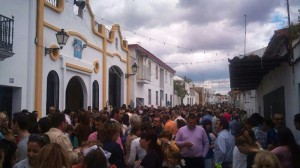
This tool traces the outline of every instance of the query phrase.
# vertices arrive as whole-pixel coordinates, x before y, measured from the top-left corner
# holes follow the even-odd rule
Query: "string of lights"
[[[224,53],[220,54],[213,52],[208,52],[205,50],[200,51],[198,50],[194,50],[194,49],[183,46],[177,45],[160,40],[137,32],[128,28],[124,27],[120,25],[120,29],[133,34],[133,35],[141,37],[147,40],[159,43],[163,45],[166,45],[180,49],[183,49],[192,52],[197,52],[202,53],[205,55],[209,55],[209,54],[217,56],[220,55],[225,55]],[[228,58],[232,58],[240,54],[229,55],[229,53],[225,53],[228,55],[226,58],[211,60],[206,61],[190,62],[175,62],[165,63],[169,65],[190,64],[196,64],[211,63],[219,61],[224,61],[228,59]],[[116,23],[94,14],[95,18],[95,23],[97,24],[101,24],[100,21],[103,22],[107,23],[110,27],[111,26]],[[74,2],[68,1],[66,2],[68,3],[72,3]],[[86,13],[89,11],[85,10],[83,11]]]

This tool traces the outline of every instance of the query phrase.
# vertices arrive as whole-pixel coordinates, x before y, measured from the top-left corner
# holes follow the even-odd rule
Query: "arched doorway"
[[[80,108],[84,108],[84,97],[83,88],[79,77],[72,77],[69,82],[67,86],[66,93],[66,108],[74,108],[78,109]]]
[[[47,77],[47,94],[46,105],[47,109],[46,113],[48,114],[49,113],[48,110],[50,106],[53,106],[57,108],[58,110],[59,106],[59,77],[56,71],[52,70],[53,71],[50,71]]]
[[[123,74],[121,70],[118,66],[113,66],[109,68],[109,101],[111,106],[116,107],[120,107],[121,105],[121,96],[122,98],[121,90],[122,90],[121,86],[122,78]]]

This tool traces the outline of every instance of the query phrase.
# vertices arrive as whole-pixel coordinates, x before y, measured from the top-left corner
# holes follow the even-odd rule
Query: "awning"
[[[256,89],[259,85],[263,77],[272,70],[277,67],[283,62],[288,61],[287,42],[287,29],[276,30],[263,54],[257,54],[254,52],[245,56],[238,56],[228,60],[230,64],[229,65],[230,80],[231,90],[252,90]]]

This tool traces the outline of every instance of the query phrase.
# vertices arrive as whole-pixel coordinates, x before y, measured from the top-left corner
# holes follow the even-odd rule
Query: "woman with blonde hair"
[[[278,159],[275,154],[274,154],[270,152],[265,150],[260,150],[262,151],[259,151],[256,155],[254,159],[254,166],[253,164],[252,168],[281,168],[281,166]]]
[[[36,160],[35,166],[32,167],[36,168],[71,168],[72,166],[68,156],[66,152],[59,144],[55,143],[52,143],[45,145],[40,151],[38,156]]]
[[[174,140],[172,140],[172,133],[166,130],[163,130],[159,136],[159,139],[157,141],[158,145],[160,145],[163,153],[163,161],[162,166],[165,167],[171,167],[171,160],[173,159],[173,155],[174,153],[178,153],[179,154],[180,149],[179,149]]]

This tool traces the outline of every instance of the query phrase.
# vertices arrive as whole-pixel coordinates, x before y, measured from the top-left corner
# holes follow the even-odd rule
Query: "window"
[[[170,105],[172,108],[172,95],[170,95]]]
[[[156,65],[155,74],[155,78],[158,79],[158,65]]]
[[[148,104],[151,105],[151,89],[148,89]]]
[[[189,104],[189,98],[187,98],[187,104]]]
[[[158,91],[156,91],[156,105],[158,105]]]
[[[167,83],[167,71],[165,69],[165,83]]]
[[[151,61],[149,59],[148,64],[148,74],[151,80]]]
[[[165,98],[166,106],[168,106],[168,99],[167,94],[165,94]]]

